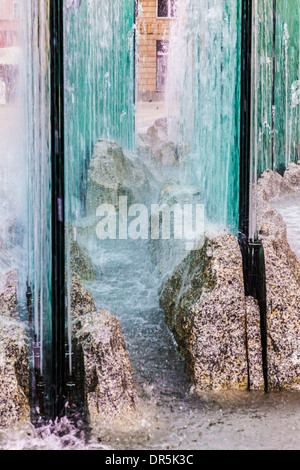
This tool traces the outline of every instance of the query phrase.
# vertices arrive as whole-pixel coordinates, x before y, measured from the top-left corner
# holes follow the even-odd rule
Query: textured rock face
[[[284,180],[290,184],[294,188],[299,190],[300,188],[300,162],[297,163],[299,164],[291,163],[290,163],[284,175]]]
[[[300,263],[293,251],[291,250],[287,240],[287,231],[285,223],[281,216],[271,205],[273,198],[259,184],[258,197],[258,233],[263,242],[266,264],[267,303],[268,363],[268,381],[271,389],[300,389]],[[279,190],[287,180],[289,183],[298,181],[300,165],[292,165],[290,169],[285,173],[284,178],[279,177],[277,186],[273,183],[273,194],[278,194]],[[263,179],[274,178],[269,174],[265,174]],[[284,194],[280,189],[281,196],[288,195],[292,192]],[[295,190],[297,186],[293,184]]]
[[[151,183],[154,177],[140,159],[133,156],[125,155],[121,147],[115,143],[103,140],[99,140],[95,146],[88,173],[87,190],[87,211],[88,215],[95,215],[97,207],[101,204],[106,203],[117,206],[119,201],[119,196],[127,196],[129,205],[135,202],[143,203],[146,194],[151,193]]]
[[[4,428],[25,420],[29,420],[29,357],[25,326],[13,318],[0,317],[0,328],[1,332],[0,349],[0,427]]]
[[[152,157],[159,166],[166,167],[178,167],[183,160],[190,154],[191,150],[190,146],[186,144],[181,146],[177,146],[168,139],[167,119],[159,119],[151,126],[150,126],[145,134],[140,134],[139,137],[140,143],[139,152],[143,154],[147,148],[152,155]]]
[[[270,200],[279,198],[284,197],[295,192],[295,189],[291,183],[290,184],[289,178],[284,178],[279,174],[271,170],[267,170],[261,177],[258,182],[258,187],[261,192],[262,189],[264,196],[265,200],[271,201]]]
[[[91,423],[98,422],[105,418],[114,418],[126,413],[135,411],[137,397],[131,365],[129,360],[121,327],[120,322],[107,311],[97,311],[91,294],[82,284],[79,278],[74,278],[71,293],[72,310],[74,321],[74,336],[78,347],[81,351],[81,356],[83,361],[84,377],[80,378],[84,381],[84,400]]]
[[[1,333],[0,338],[0,427],[4,428],[25,420],[29,420],[29,355],[27,337],[25,329],[25,325],[16,319],[17,299],[17,271],[13,270],[5,275],[2,281],[2,291],[0,295],[0,329]]]
[[[231,390],[242,390],[247,389],[249,380],[253,388],[259,388],[263,387],[262,368],[256,367],[257,355],[261,365],[261,358],[255,340],[256,335],[259,334],[259,310],[254,300],[250,298],[246,299],[244,293],[241,252],[236,237],[229,235],[225,235],[212,240],[207,240],[201,250],[190,253],[182,262],[172,276],[162,288],[160,300],[161,305],[165,310],[167,323],[177,342],[179,349],[185,360],[187,378],[194,384],[197,392],[212,390],[216,391]],[[250,357],[247,347],[247,341],[250,346]]]
[[[95,280],[96,272],[89,255],[87,249],[82,245],[76,241],[72,241],[70,245],[70,267],[73,274],[79,275],[82,279],[87,281],[91,281]]]
[[[261,330],[259,309],[255,300],[244,295],[241,253],[236,237],[227,235],[211,240],[207,240],[202,250],[190,253],[177,268],[170,279],[164,285],[161,292],[161,306],[165,309],[168,326],[173,333],[181,353],[185,359],[187,376],[190,381],[194,383],[197,391],[210,390],[241,389],[264,390],[262,359]],[[286,226],[281,216],[272,206],[272,200],[291,195],[300,189],[296,186],[300,165],[292,165],[283,177],[271,171],[264,173],[258,183],[257,198],[257,213],[258,235],[263,243],[265,257],[267,298],[267,357],[269,390],[292,389],[300,389],[300,262],[288,244]]]
[[[85,288],[80,277],[77,275],[73,275],[72,281],[71,292],[71,302],[72,320],[75,321],[80,317],[91,312],[96,311],[96,308],[92,294]]]
[[[16,313],[17,301],[17,295],[18,275],[17,270],[12,270],[4,275],[1,281],[2,287],[0,284],[0,315],[11,317],[15,317]]]
[[[83,351],[85,379],[85,392],[87,408],[91,422],[96,421],[104,417],[115,417],[121,414],[134,411],[136,403],[136,395],[132,369],[128,357],[121,327],[119,321],[108,312],[102,311],[96,311],[85,315],[77,320],[76,328],[78,328],[75,336]]]
[[[189,252],[187,248],[190,244],[187,240],[175,238],[173,230],[171,228],[169,239],[162,239],[161,236],[158,240],[152,239],[149,240],[148,246],[152,262],[156,267],[160,275],[164,277],[174,270],[179,263],[186,257]],[[200,193],[196,190],[194,188],[189,191],[180,187],[180,184],[174,181],[170,181],[165,183],[161,189],[157,203],[161,208],[165,205],[171,208],[180,205],[183,214],[185,204],[201,204]],[[198,247],[203,241],[203,236],[197,239]],[[195,241],[191,243],[193,245]]]

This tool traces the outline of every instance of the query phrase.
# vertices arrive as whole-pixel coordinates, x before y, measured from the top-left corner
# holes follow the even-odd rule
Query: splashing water
[[[85,240],[92,258],[101,271],[101,278],[86,285],[93,293],[97,307],[108,309],[121,320],[140,399],[140,419],[138,423],[122,423],[115,429],[104,424],[91,431],[81,422],[73,423],[67,419],[37,428],[25,423],[0,432],[0,449],[160,449],[297,448],[300,435],[299,397],[297,393],[247,394],[197,397],[185,378],[184,368],[159,306],[158,292],[161,279],[151,262],[147,242],[123,242],[92,244]],[[178,0],[178,13],[171,36],[166,99],[170,139],[178,146],[189,150],[182,167],[174,172],[181,182],[198,188],[206,208],[207,221],[217,225],[218,230],[236,231],[238,219],[239,134],[240,42],[240,8],[237,0]],[[0,247],[1,271],[17,266],[20,270],[21,300],[25,298],[24,287],[27,279],[34,290],[34,331],[40,344],[42,370],[50,370],[51,308],[50,146],[49,141],[50,117],[49,88],[49,2],[26,2],[23,12],[23,30],[24,46],[20,63],[19,99],[14,106],[1,108],[0,191]],[[65,6],[66,182],[67,224],[76,224],[83,214],[88,166],[97,138],[114,139],[125,149],[134,149],[134,1],[68,0]],[[272,115],[275,111],[276,168],[299,159],[299,106],[290,106],[292,84],[300,78],[299,47],[299,1],[279,2],[277,14],[275,109],[270,108],[272,81],[272,32],[270,28],[271,1],[257,0],[255,4],[254,51],[253,175],[270,166]],[[285,216],[294,221],[295,215],[289,208]],[[9,249],[1,252],[2,238]],[[169,266],[165,265],[164,274],[168,274]]]

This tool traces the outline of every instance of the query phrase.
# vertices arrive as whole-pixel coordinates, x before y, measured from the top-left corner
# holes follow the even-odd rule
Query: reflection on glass
[[[190,303],[199,312],[214,286],[219,267],[211,249],[203,244],[218,236],[237,241],[239,223],[241,72],[241,3],[237,0],[161,0],[148,2],[131,0],[63,0],[64,82],[54,90],[51,85],[50,30],[50,0],[24,1],[0,0],[0,322],[1,338],[18,354],[12,367],[0,343],[0,377],[14,377],[22,390],[21,412],[15,421],[41,423],[53,407],[53,374],[57,365],[53,358],[52,265],[53,257],[52,235],[54,162],[50,139],[54,120],[51,114],[51,97],[64,95],[65,141],[65,285],[59,285],[65,298],[65,339],[62,357],[65,366],[64,389],[59,391],[65,403],[66,419],[43,428],[42,440],[53,432],[62,446],[85,446],[92,430],[99,446],[100,436],[113,445],[154,447],[161,445],[163,432],[164,446],[205,445],[199,438],[199,422],[215,421],[219,410],[205,409],[186,380],[183,364],[167,326],[160,296],[169,278],[182,286],[171,297],[170,305],[185,309],[180,334],[192,327]],[[274,170],[281,175],[300,160],[299,45],[300,0],[253,0],[251,145],[249,236],[254,255],[257,248],[261,218],[258,201],[260,176],[267,170]],[[138,402],[134,382],[140,395],[150,409],[150,425],[138,435],[104,433],[103,415],[108,411],[136,411]],[[277,205],[288,222],[294,249],[299,255],[298,229],[292,213],[299,205],[297,194]],[[224,305],[232,285],[231,276],[244,287],[239,265],[225,266]],[[279,235],[297,273],[296,258],[291,255],[282,229]],[[231,410],[228,415],[237,419],[236,429],[245,412]],[[253,302],[253,311],[245,310],[241,329],[258,306]],[[211,304],[212,318],[223,315],[221,303],[217,309]],[[223,443],[228,436],[222,427],[218,435]],[[295,186],[293,178],[287,173],[285,184]],[[0,427],[9,407],[0,412]],[[61,198],[57,202],[61,220],[63,209]],[[276,289],[281,286],[276,264]],[[253,425],[252,443],[259,427]],[[9,302],[3,302],[3,294],[9,292]],[[260,412],[264,406],[262,397],[257,406]],[[174,430],[166,439],[165,428]],[[287,265],[284,254],[278,262]],[[270,297],[267,314],[272,314]],[[203,279],[210,279],[202,291]],[[70,430],[68,438],[60,440]]]

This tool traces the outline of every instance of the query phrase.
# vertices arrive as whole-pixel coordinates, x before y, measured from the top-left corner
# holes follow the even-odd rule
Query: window
[[[6,7],[5,9],[6,5],[4,0],[0,0],[0,20],[6,20],[7,18]]]
[[[159,17],[163,17],[167,18],[174,17],[176,12],[176,8],[175,4],[176,0],[158,0],[157,12],[157,16]]]
[[[169,46],[169,42],[167,41],[158,40],[157,43],[157,91],[164,91],[166,82],[167,75],[168,53]]]
[[[13,16],[14,20],[19,20],[20,18],[20,14],[19,3],[15,1],[13,4]]]

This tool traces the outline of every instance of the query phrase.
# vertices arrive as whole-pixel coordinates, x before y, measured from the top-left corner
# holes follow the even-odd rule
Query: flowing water
[[[139,395],[139,419],[88,431],[82,422],[74,423],[65,418],[61,422],[35,428],[29,423],[0,431],[0,449],[298,449],[300,437],[300,395],[295,392],[265,394],[256,392],[209,394],[197,397],[185,378],[184,367],[159,305],[160,274],[151,262],[147,241],[98,241],[87,246],[100,274],[96,281],[87,284],[99,309],[106,309],[120,319]],[[238,217],[239,135],[239,109],[240,61],[237,52],[240,45],[240,9],[238,0],[191,0],[187,2],[179,1],[179,10],[182,14],[175,23],[175,34],[171,37],[169,71],[166,97],[171,137],[180,145],[190,146],[191,154],[183,171],[194,178],[189,183],[199,187],[209,215],[215,223],[232,231],[236,229]],[[16,266],[20,267],[21,286],[28,278],[34,291],[34,328],[42,349],[42,364],[46,364],[49,351],[45,344],[51,335],[51,237],[49,117],[49,1],[40,1],[24,6],[23,57],[20,66],[21,85],[18,106],[0,108],[1,131],[0,168],[1,221],[0,234],[6,243],[15,232],[5,224],[15,216],[26,232],[21,242],[12,239],[8,258],[0,252],[3,270]],[[97,138],[115,139],[126,149],[134,149],[134,2],[125,0],[110,2],[103,0],[65,0],[65,23],[66,171],[67,223],[81,222],[88,165]],[[276,114],[275,131],[276,167],[299,158],[299,106],[290,106],[290,92],[299,75],[299,15],[290,12],[300,10],[299,0],[291,0],[293,6],[289,9],[286,1],[279,2],[276,21],[276,65],[275,104],[282,115]],[[254,22],[254,84],[260,84],[254,91],[253,174],[268,167],[272,140],[272,60],[271,1],[256,0]],[[289,240],[294,251],[300,256],[298,218],[300,202],[290,199],[277,206],[288,225]]]
[[[99,243],[98,248],[90,253],[101,269],[101,277],[98,281],[86,284],[94,296],[98,309],[107,309],[120,319],[141,403],[141,420],[137,423],[124,423],[115,430],[111,427],[94,430],[93,436],[116,449],[295,449],[299,447],[300,433],[300,394],[295,392],[273,393],[268,395],[258,392],[211,394],[204,394],[201,398],[196,396],[184,376],[184,365],[177,352],[176,345],[164,321],[164,313],[159,307],[158,288],[161,280],[150,260],[147,242],[113,241]],[[299,212],[299,205],[294,205],[289,225],[295,225],[295,206]]]
[[[116,242],[109,241],[99,245],[92,253],[101,271],[101,279],[86,285],[92,291],[98,309],[108,309],[120,319],[135,377],[140,402],[139,406],[140,418],[134,422],[123,422],[116,426],[102,425],[87,434],[83,425],[75,426],[66,419],[55,425],[35,429],[29,424],[0,432],[0,448],[5,449],[131,449],[184,449],[188,450],[209,449],[299,449],[300,431],[300,394],[295,392],[275,393],[267,395],[261,392],[246,392],[215,394],[204,394],[201,398],[197,397],[185,379],[183,363],[177,354],[176,347],[164,321],[164,314],[159,306],[157,289],[160,281],[150,260],[146,242],[137,243],[128,241]]]

